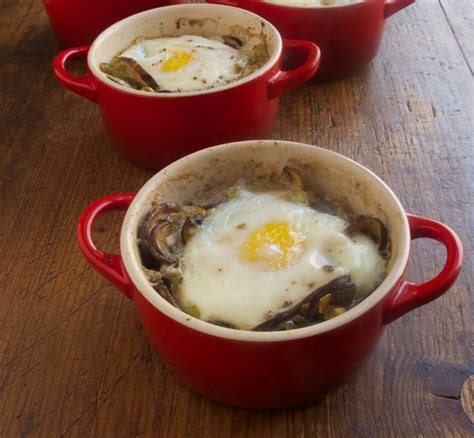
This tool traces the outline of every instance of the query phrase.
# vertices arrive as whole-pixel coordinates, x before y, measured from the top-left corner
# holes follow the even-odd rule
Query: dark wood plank
[[[377,437],[392,436],[470,436],[474,431],[459,399],[472,419],[472,379],[458,392],[460,376],[472,374],[473,327],[470,317],[474,225],[472,221],[473,181],[472,77],[455,35],[452,14],[449,23],[441,5],[429,0],[419,0],[416,5],[390,19],[380,55],[369,69],[353,78],[322,84],[311,83],[286,96],[271,136],[319,145],[345,154],[368,166],[392,186],[408,211],[441,220],[460,232],[466,247],[466,263],[460,279],[447,295],[389,325],[376,353],[354,379],[316,404],[283,411],[256,411],[236,409],[203,399],[178,383],[160,363],[147,342],[133,305],[89,268],[76,247],[74,232],[76,220],[90,201],[110,193],[137,190],[154,172],[137,168],[118,155],[103,129],[96,106],[58,87],[51,73],[51,62],[58,48],[47,25],[41,2],[30,0],[3,0],[0,18],[0,87],[1,91],[0,206],[2,228],[0,235],[0,437],[107,436],[259,436]],[[427,279],[442,267],[443,254],[436,245],[416,241],[408,274],[410,279]],[[102,219],[96,234],[101,245],[110,251],[116,249],[121,215],[109,215]]]
[[[469,66],[472,74],[474,71],[474,6],[470,0],[439,0],[442,7],[447,17],[448,21],[462,52]]]

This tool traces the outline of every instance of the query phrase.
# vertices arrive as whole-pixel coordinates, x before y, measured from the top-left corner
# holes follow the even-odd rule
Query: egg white
[[[123,52],[119,57],[133,59],[159,84],[160,91],[181,92],[202,90],[215,87],[229,83],[238,79],[241,71],[248,63],[248,57],[241,51],[233,48],[219,41],[214,40],[194,35],[187,35],[178,37],[169,37],[146,39],[139,41]],[[174,71],[163,71],[163,65],[176,53],[186,53],[192,56],[191,61],[182,67]]]
[[[183,276],[178,298],[183,306],[197,305],[202,319],[210,321],[224,321],[242,329],[250,329],[305,298],[310,293],[338,276],[349,274],[356,286],[358,295],[363,296],[371,291],[373,284],[381,279],[385,268],[385,263],[378,253],[377,247],[371,239],[363,235],[357,235],[352,238],[343,233],[348,223],[339,217],[319,212],[303,204],[294,203],[283,199],[276,193],[257,194],[242,190],[237,198],[218,206],[207,218],[202,227],[187,244],[180,265]],[[297,262],[285,269],[275,271],[263,269],[261,265],[242,260],[240,250],[252,232],[265,224],[274,221],[288,223],[300,234],[305,236],[304,249]],[[334,267],[332,273],[323,268],[326,264]]]
[[[365,0],[331,0],[327,1],[323,0],[265,0],[266,2],[279,4],[287,6],[293,6],[316,7],[327,7],[338,6],[363,2]]]

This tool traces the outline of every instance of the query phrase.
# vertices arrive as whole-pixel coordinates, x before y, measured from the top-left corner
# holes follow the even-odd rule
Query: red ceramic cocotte
[[[252,11],[262,16],[275,25],[284,38],[296,38],[316,42],[322,51],[321,65],[315,79],[326,80],[346,76],[354,73],[366,66],[375,56],[379,48],[386,18],[413,3],[416,0],[361,0],[357,3],[324,7],[296,6],[290,6],[274,3],[264,0],[208,0],[209,3],[217,3],[238,6]]]
[[[172,4],[182,3],[182,0],[43,0],[46,11],[52,28],[61,44],[65,47],[70,47],[91,44],[94,40],[101,32],[112,24],[124,18],[139,12],[161,6]]]
[[[96,201],[84,213],[79,221],[77,236],[81,250],[91,265],[135,303],[144,327],[161,360],[180,380],[207,397],[227,403],[248,407],[285,407],[315,400],[345,380],[361,366],[376,346],[386,324],[438,297],[449,289],[459,274],[463,259],[462,244],[453,230],[436,221],[406,214],[398,199],[386,184],[366,168],[339,154],[313,146],[281,141],[250,141],[224,145],[203,150],[179,160],[157,174],[136,194],[116,194]],[[392,255],[385,280],[370,296],[341,316],[309,327],[283,332],[254,332],[224,328],[193,318],[165,301],[151,286],[141,268],[137,245],[137,230],[144,216],[156,202],[171,201],[186,202],[210,187],[228,187],[240,179],[268,176],[288,163],[302,171],[306,188],[329,198],[347,200],[356,214],[369,213],[380,217],[388,227],[392,242]],[[405,281],[404,272],[410,254],[410,240],[428,238],[442,242],[448,254],[444,267],[434,279],[418,285]],[[94,246],[91,235],[93,225],[98,216],[109,210],[127,210],[121,232],[119,255],[105,254]]]
[[[153,168],[159,168],[189,153],[205,147],[231,141],[266,137],[278,108],[280,95],[312,77],[319,66],[320,51],[314,43],[297,40],[282,40],[278,32],[271,24],[250,12],[226,6],[203,4],[189,4],[159,8],[141,13],[120,21],[103,32],[92,45],[65,50],[57,56],[54,62],[54,71],[61,85],[98,104],[106,127],[117,147],[124,155],[137,164]],[[205,91],[172,93],[150,93],[123,87],[110,80],[99,68],[101,62],[108,62],[117,54],[129,46],[131,41],[140,36],[144,37],[196,34],[207,36],[226,35],[235,24],[253,32],[264,33],[270,54],[268,62],[255,72],[241,80]],[[67,72],[66,65],[71,58],[87,58],[89,73],[86,77],[78,77]],[[301,62],[288,71],[282,69],[282,54],[287,51],[301,54]],[[190,24],[176,23],[184,17],[190,19],[212,19]]]

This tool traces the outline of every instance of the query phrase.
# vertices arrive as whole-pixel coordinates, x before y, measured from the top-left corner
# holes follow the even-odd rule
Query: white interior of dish
[[[183,96],[205,94],[220,91],[238,86],[250,81],[266,72],[276,63],[280,56],[282,48],[282,42],[279,33],[269,22],[258,16],[242,9],[226,6],[210,4],[183,4],[152,9],[129,17],[114,24],[99,35],[92,45],[88,55],[88,63],[89,67],[96,77],[110,86],[118,89],[123,92],[151,97],[170,98],[178,96]],[[171,93],[152,93],[124,87],[111,80],[100,70],[100,64],[110,62],[114,57],[130,46],[137,37],[151,38],[165,36],[179,36],[191,34],[207,37],[229,35],[236,26],[244,29],[249,33],[264,34],[270,56],[267,62],[259,69],[252,74],[229,84],[202,91]],[[182,24],[181,19],[202,20],[195,24]]]
[[[146,183],[135,198],[125,217],[121,234],[121,254],[127,271],[132,281],[149,302],[173,319],[191,328],[220,337],[252,341],[278,341],[305,337],[330,330],[349,322],[369,309],[384,297],[402,274],[408,258],[410,237],[406,215],[398,199],[385,183],[369,170],[342,155],[317,147],[293,142],[264,140],[234,143],[205,149],[181,159],[162,170]],[[237,330],[223,328],[189,316],[163,299],[150,285],[142,269],[137,246],[137,230],[142,219],[155,202],[171,201],[182,203],[204,199],[242,179],[253,179],[259,176],[267,177],[274,172],[280,172],[284,165],[289,165],[302,171],[306,190],[313,191],[327,198],[337,200],[351,208],[357,214],[372,214],[380,218],[388,227],[392,241],[392,253],[388,275],[380,286],[366,299],[343,315],[328,321],[304,328],[282,332],[257,332]]]

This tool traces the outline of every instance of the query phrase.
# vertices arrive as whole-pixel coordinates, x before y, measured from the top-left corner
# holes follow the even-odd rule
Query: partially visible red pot
[[[53,68],[57,78],[63,86],[98,104],[106,127],[119,150],[134,163],[153,168],[160,168],[185,155],[202,148],[226,142],[254,138],[264,138],[268,133],[277,110],[281,94],[311,78],[319,67],[320,51],[314,43],[296,40],[282,40],[275,27],[255,14],[241,9],[218,5],[200,4],[188,4],[153,9],[122,20],[104,31],[91,46],[69,49],[62,52],[56,57]],[[266,64],[250,75],[230,84],[203,91],[171,93],[152,93],[126,88],[112,81],[101,71],[99,66],[127,47],[136,37],[155,37],[160,34],[169,36],[193,33],[206,36],[226,35],[234,24],[253,31],[257,30],[266,36],[270,57]],[[67,72],[66,65],[71,58],[85,58],[87,55],[89,74],[84,77],[78,77]],[[282,71],[282,54],[288,51],[299,52],[302,56],[301,62],[288,71]],[[183,18],[193,19],[212,18],[196,24],[184,25],[176,21]]]
[[[100,199],[86,210],[79,221],[77,236],[81,250],[90,264],[134,301],[145,329],[160,358],[180,380],[207,397],[227,403],[248,407],[284,407],[315,400],[345,380],[361,366],[375,348],[386,325],[406,313],[438,297],[449,289],[459,274],[463,259],[463,249],[460,240],[450,228],[434,220],[408,215],[387,185],[366,168],[338,154],[313,146],[281,141],[249,141],[210,148],[190,155],[172,164],[149,180],[137,194],[119,194]],[[183,203],[196,198],[197,194],[233,185],[237,180],[271,175],[288,163],[302,171],[306,188],[329,198],[348,201],[355,214],[367,213],[377,215],[389,227],[392,243],[392,255],[386,279],[370,296],[341,316],[309,327],[283,332],[254,332],[223,328],[189,316],[163,299],[150,285],[141,267],[137,244],[137,230],[144,216],[157,202],[174,201]],[[432,280],[419,284],[408,283],[403,276],[410,252],[410,239],[429,238],[439,241],[446,247],[447,257],[442,271]],[[94,221],[107,210],[128,210],[122,226],[119,255],[106,254],[96,248],[91,238]]]
[[[326,7],[292,6],[277,4],[264,0],[208,0],[209,3],[217,3],[238,6],[252,11],[260,15],[275,25],[284,38],[290,38],[303,39],[315,42],[321,49],[322,53],[321,65],[315,78],[321,80],[327,80],[350,75],[365,67],[376,55],[380,45],[386,18],[413,3],[416,0],[361,0],[357,3]]]
[[[43,0],[46,11],[52,28],[61,44],[65,47],[71,47],[91,44],[98,35],[105,29],[114,23],[126,17],[149,9],[172,4],[182,3],[184,0]]]

